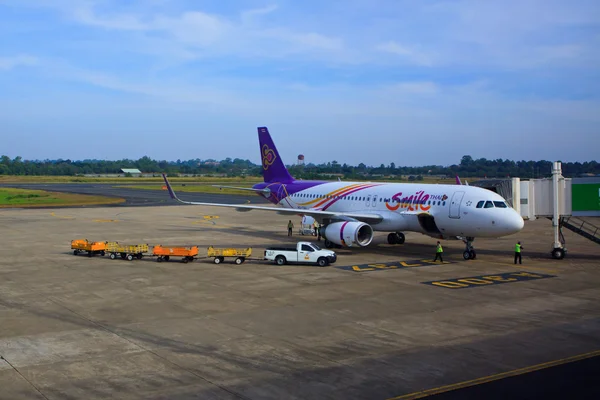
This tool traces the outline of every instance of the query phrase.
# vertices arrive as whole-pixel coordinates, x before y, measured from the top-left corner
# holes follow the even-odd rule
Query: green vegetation
[[[160,173],[167,173],[171,179],[183,174],[191,182],[207,182],[211,179],[222,181],[229,179],[248,182],[260,179],[262,168],[248,160],[226,158],[221,161],[196,159],[185,161],[159,161],[144,157],[137,160],[85,160],[81,161],[61,160],[28,161],[18,157],[11,159],[6,156],[0,156],[0,178],[0,182],[15,182],[14,175],[29,182],[49,181],[39,176],[55,176],[58,182],[161,182]],[[315,179],[328,180],[341,178],[345,180],[396,181],[418,181],[420,176],[426,181],[430,178],[454,178],[455,174],[463,178],[484,177],[492,178],[497,177],[517,176],[525,178],[536,178],[550,176],[552,163],[548,161],[524,161],[475,159],[468,155],[464,155],[459,163],[447,166],[435,165],[416,167],[397,167],[393,162],[388,165],[370,166],[360,163],[356,166],[341,164],[336,161],[320,164],[293,165],[289,167],[291,174],[299,179]],[[578,176],[582,174],[600,174],[600,163],[593,161],[581,163],[563,162],[563,175],[569,177]],[[145,174],[155,174],[155,177],[137,177],[121,173],[121,168],[137,168]],[[93,176],[114,175],[113,177],[95,177]]]
[[[101,196],[94,196],[65,193],[49,192],[38,190],[30,190],[6,188],[0,188],[0,208],[15,207],[28,207],[51,206],[71,206],[122,203],[123,199],[108,198]]]

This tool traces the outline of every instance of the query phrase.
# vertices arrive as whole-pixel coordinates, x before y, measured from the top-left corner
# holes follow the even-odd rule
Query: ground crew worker
[[[522,264],[521,250],[522,250],[521,242],[520,241],[515,245],[514,264],[517,264],[517,259],[519,262],[519,264]]]
[[[317,240],[320,241],[321,239],[321,225],[319,224],[317,228]]]
[[[288,225],[288,236],[292,236],[294,225],[291,220],[289,220]]]
[[[443,253],[443,249],[440,242],[438,240],[436,250],[436,255],[434,260],[433,260],[434,262],[437,261],[438,257],[443,264],[443,259],[442,257]]]
[[[315,220],[313,223],[314,236],[317,236],[318,232],[319,223]]]

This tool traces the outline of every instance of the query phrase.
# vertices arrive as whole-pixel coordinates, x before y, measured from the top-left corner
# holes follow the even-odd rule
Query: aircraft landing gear
[[[389,244],[403,244],[405,241],[405,236],[403,233],[399,232],[395,232],[388,234],[388,235],[387,239]]]
[[[466,247],[465,251],[463,253],[463,257],[465,260],[474,259],[476,258],[476,253],[474,248],[472,245],[473,240],[474,242],[474,238],[470,237],[466,237],[468,238],[463,238],[463,242],[465,243]]]

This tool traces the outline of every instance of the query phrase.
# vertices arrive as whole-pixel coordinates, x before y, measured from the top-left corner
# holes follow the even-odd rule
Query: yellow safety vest
[[[521,251],[521,246],[520,244],[516,244],[515,247],[515,251],[516,253],[520,253]]]
[[[441,244],[439,245],[437,245],[437,253],[442,253],[443,251]]]

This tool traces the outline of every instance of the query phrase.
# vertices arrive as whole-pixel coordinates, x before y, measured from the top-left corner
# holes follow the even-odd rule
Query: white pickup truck
[[[329,265],[330,263],[334,263],[337,259],[335,252],[328,250],[324,250],[315,244],[308,242],[298,242],[296,247],[275,247],[265,249],[264,258],[266,260],[274,261],[278,265],[284,265],[288,263],[294,263],[317,264],[322,267]]]

